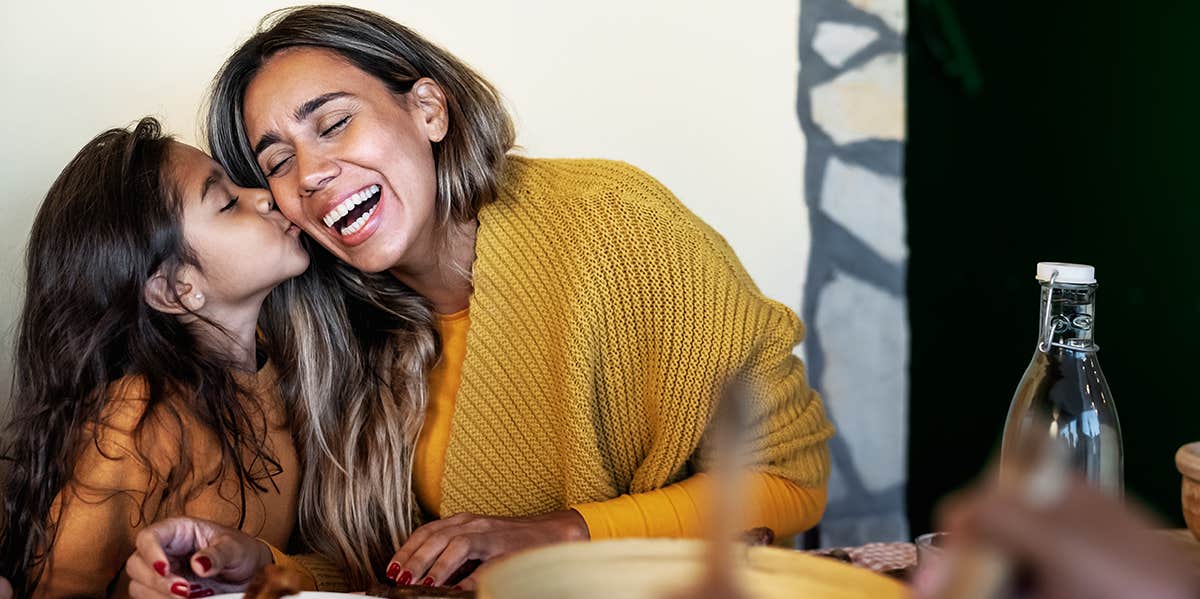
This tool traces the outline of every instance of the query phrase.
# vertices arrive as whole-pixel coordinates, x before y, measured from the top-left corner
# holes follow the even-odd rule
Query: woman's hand
[[[177,599],[183,597],[207,597],[215,594],[242,590],[260,568],[274,561],[267,545],[240,531],[203,520],[183,517],[164,520],[142,530],[137,535],[135,553],[127,560],[126,571],[130,578],[130,595],[136,599]]]
[[[444,586],[466,576],[456,584],[465,589],[474,589],[476,582],[472,573],[459,571],[471,568],[471,562],[476,564],[519,550],[558,542],[587,540],[589,536],[586,524],[581,515],[572,509],[534,517],[520,518],[489,517],[463,513],[429,523],[415,530],[394,556],[387,569],[386,576],[398,584],[422,584],[426,586]]]

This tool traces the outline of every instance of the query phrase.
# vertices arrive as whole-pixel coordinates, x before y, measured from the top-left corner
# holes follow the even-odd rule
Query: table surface
[[[811,553],[828,555],[836,553],[843,559],[854,565],[881,572],[909,569],[916,566],[917,562],[915,547],[912,543],[902,542],[893,542],[889,543],[870,543],[861,546],[812,550]],[[1200,567],[1200,543],[1188,529],[1163,529],[1156,532],[1163,535],[1180,547],[1199,569]]]

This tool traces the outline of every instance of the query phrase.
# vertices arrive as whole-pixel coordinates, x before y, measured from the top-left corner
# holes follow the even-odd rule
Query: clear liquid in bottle
[[[1061,445],[1068,460],[1094,486],[1116,497],[1123,497],[1123,455],[1121,433],[1113,398],[1098,361],[1098,346],[1094,343],[1096,285],[1093,267],[1060,263],[1038,263],[1038,278],[1041,283],[1040,327],[1038,345],[1014,395],[1005,426],[1001,457],[1001,476],[1005,476],[1005,462],[1018,449],[1013,446],[1028,435],[1045,434]]]

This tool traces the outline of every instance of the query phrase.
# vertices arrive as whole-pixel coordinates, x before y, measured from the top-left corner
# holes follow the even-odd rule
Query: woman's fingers
[[[476,590],[478,586],[478,582],[474,573],[473,573],[456,584],[454,588],[470,591]]]
[[[520,518],[491,517],[468,514],[460,514],[440,522],[440,526],[427,525],[415,532],[394,557],[387,571],[387,576],[400,584],[446,585],[472,572],[459,570],[472,561],[484,561],[519,550],[557,542],[587,539],[586,523],[578,513],[571,509],[539,516]]]
[[[387,578],[399,584],[421,584],[425,581],[428,568],[448,542],[447,534],[470,525],[476,517],[470,514],[462,513],[450,517],[425,524],[414,531],[394,555],[385,572]]]
[[[429,568],[449,543],[450,539],[446,531],[428,536],[416,547],[412,549],[406,560],[393,558],[393,562],[399,564],[399,573],[396,577],[397,584],[419,584],[432,587],[432,583],[427,574]],[[405,547],[409,546],[413,541],[405,542]]]
[[[486,537],[479,535],[460,535],[450,539],[429,568],[425,580],[429,581],[431,586],[444,586],[456,577],[461,578],[459,571],[470,559],[485,559],[489,557],[484,546]]]

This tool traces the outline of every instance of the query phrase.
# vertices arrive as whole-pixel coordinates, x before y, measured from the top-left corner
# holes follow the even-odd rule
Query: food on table
[[[475,597],[475,591],[456,590],[440,587],[434,587],[414,585],[384,586],[380,585],[367,592],[368,596],[392,599],[453,598],[461,598],[470,599]]]
[[[298,594],[301,589],[301,578],[297,572],[271,564],[266,566],[257,573],[248,586],[244,594],[244,599],[279,599],[286,596]]]

